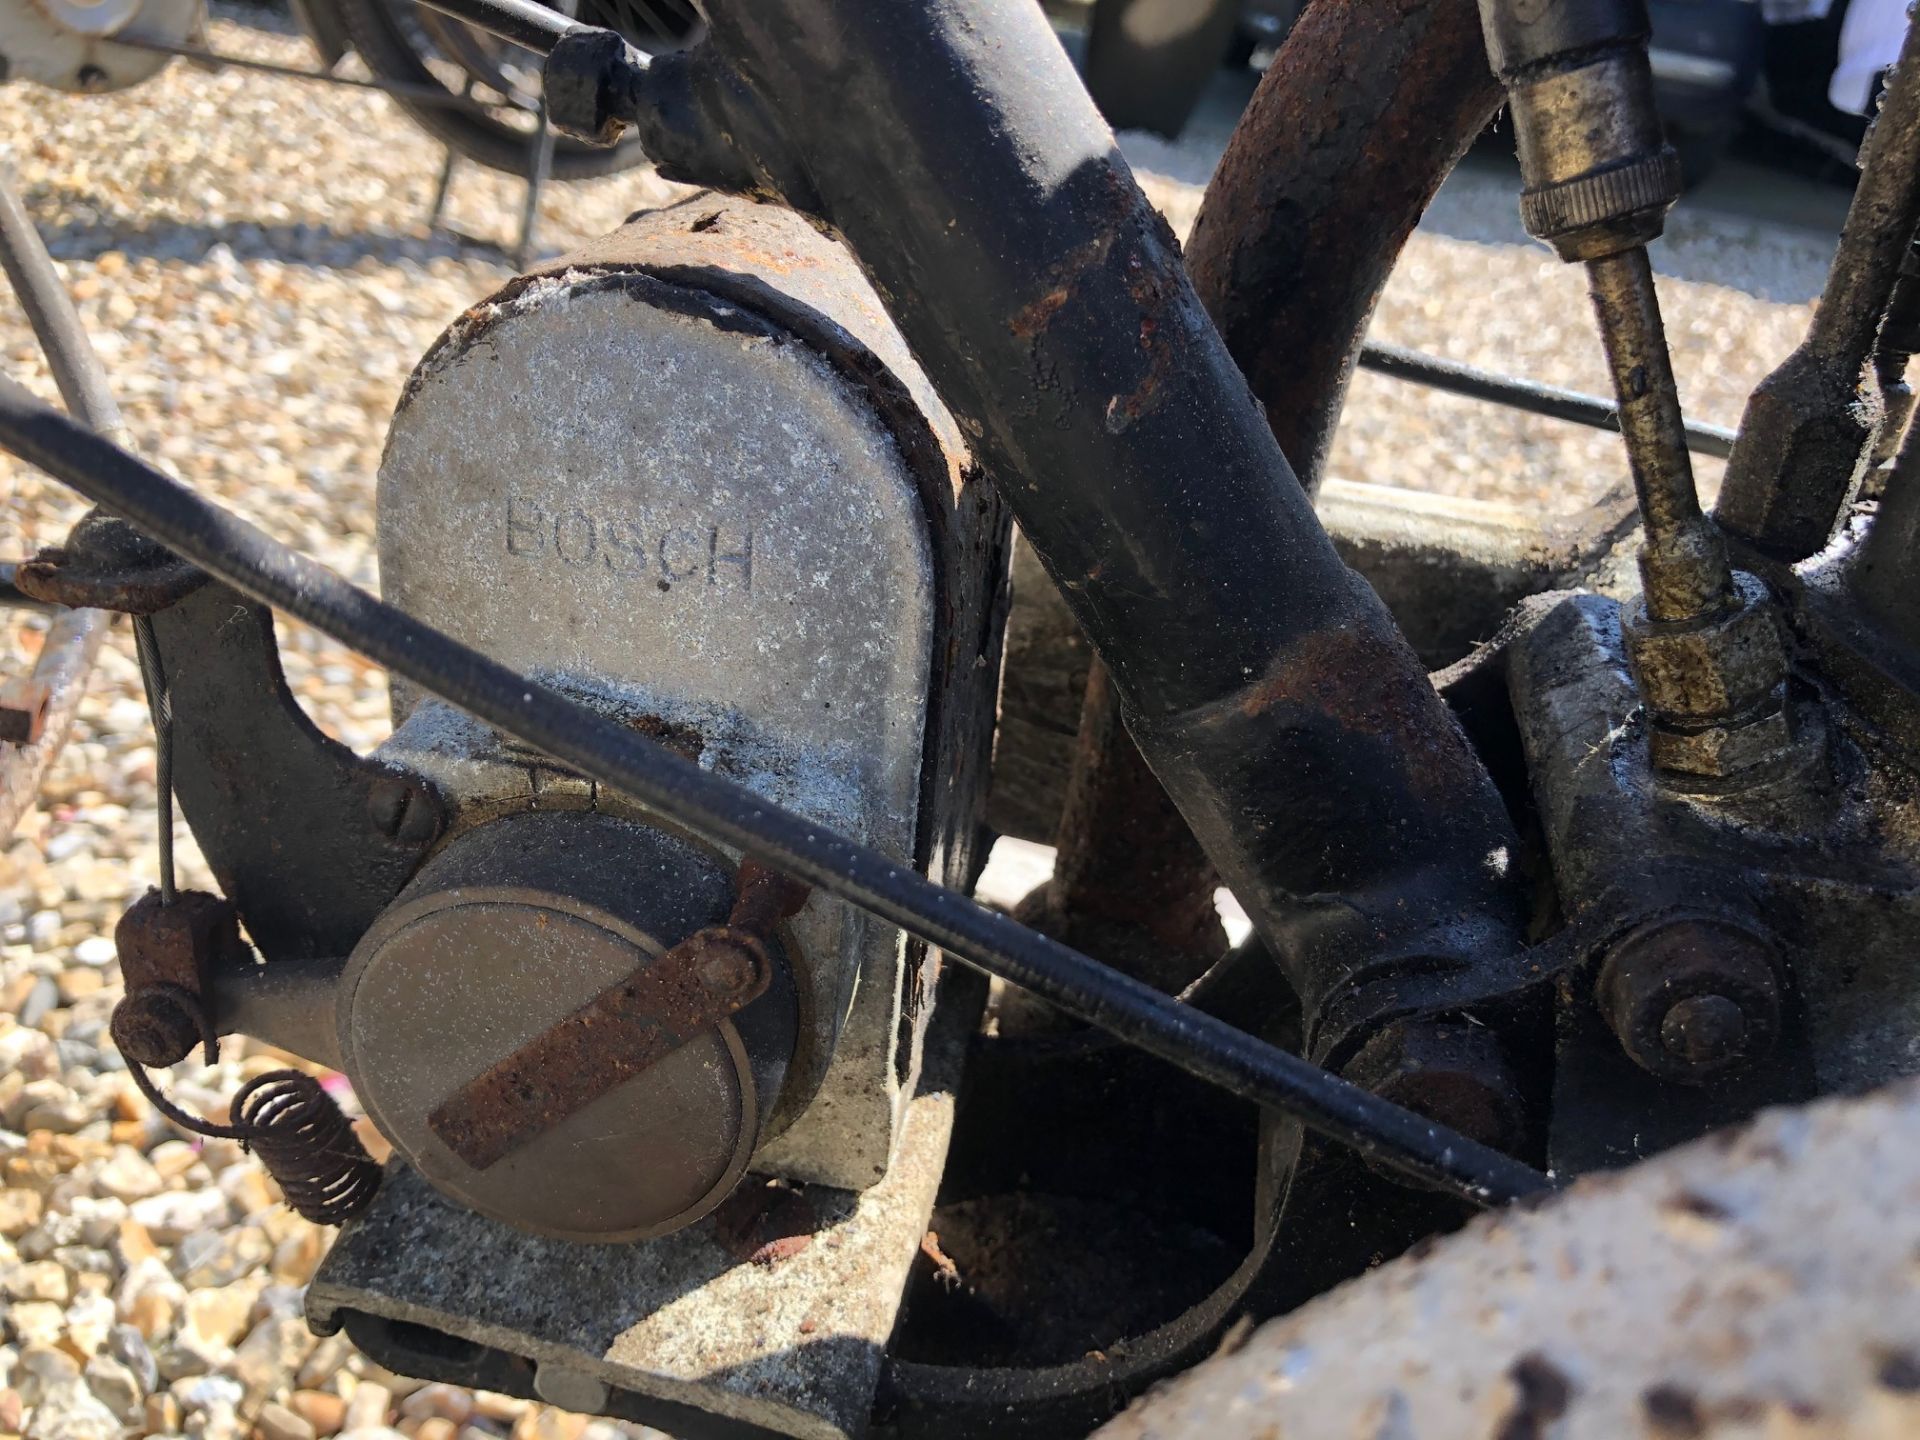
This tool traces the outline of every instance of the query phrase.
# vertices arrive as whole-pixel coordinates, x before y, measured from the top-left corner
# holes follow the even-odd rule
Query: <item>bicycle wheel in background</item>
[[[392,98],[423,128],[460,155],[489,168],[524,177],[529,173],[540,86],[540,62],[532,52],[499,40],[410,0],[307,0],[313,11],[328,9],[376,78],[443,90],[458,103],[435,103],[397,93]],[[576,14],[584,22],[613,29],[644,51],[655,53],[683,47],[695,38],[700,21],[691,0],[582,0]],[[644,154],[632,136],[611,147],[594,146],[556,134],[550,174],[559,180],[582,179],[618,172],[643,162]]]

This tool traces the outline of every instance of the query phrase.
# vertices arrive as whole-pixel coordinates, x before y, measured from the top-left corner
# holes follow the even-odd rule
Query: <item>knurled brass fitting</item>
[[[1489,56],[1508,93],[1524,187],[1520,210],[1529,233],[1551,244],[1564,260],[1592,260],[1648,243],[1662,232],[1665,213],[1681,192],[1680,164],[1664,138],[1646,46],[1650,27],[1644,0],[1560,0],[1550,5],[1524,0],[1480,0]]]
[[[1552,245],[1563,260],[1580,261],[1600,258],[1656,239],[1663,231],[1665,214],[1681,193],[1680,163],[1660,132],[1646,52],[1639,47],[1610,51],[1578,68],[1516,78],[1508,90],[1524,184],[1520,211],[1528,232]]]

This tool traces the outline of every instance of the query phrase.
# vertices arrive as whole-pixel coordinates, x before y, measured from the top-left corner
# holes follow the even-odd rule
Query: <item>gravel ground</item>
[[[53,770],[42,807],[0,853],[0,1297],[0,1440],[100,1440],[134,1432],[302,1440],[337,1432],[374,1440],[400,1432],[425,1440],[613,1440],[624,1428],[382,1374],[340,1342],[315,1343],[297,1318],[302,1288],[324,1251],[327,1235],[284,1211],[256,1163],[229,1144],[182,1141],[137,1096],[103,1033],[119,985],[110,931],[122,907],[155,880],[153,749],[124,627],[111,640],[71,744]],[[101,101],[0,86],[0,146],[66,274],[124,407],[134,445],[178,475],[363,583],[374,584],[372,485],[387,419],[407,372],[446,322],[509,275],[496,250],[423,230],[439,152],[380,97],[180,65],[139,90]],[[1387,293],[1375,333],[1461,359],[1594,390],[1605,381],[1579,278],[1519,234],[1508,174],[1476,165],[1450,183]],[[1700,418],[1733,424],[1747,388],[1797,341],[1832,244],[1818,236],[1683,211],[1659,257],[1682,390]],[[1361,375],[1333,459],[1336,475],[1573,507],[1620,472],[1616,442]],[[310,633],[282,635],[290,680],[323,729],[364,748],[386,733],[382,675]],[[677,193],[652,175],[549,189],[542,237],[552,249],[604,232],[629,211]],[[81,507],[55,485],[0,459],[0,556],[58,540]],[[1178,227],[1189,224],[1210,155],[1138,140],[1128,147]],[[217,1068],[182,1067],[170,1078],[175,1096],[217,1118],[238,1083],[286,1057],[233,1043]],[[495,239],[507,238],[521,202],[518,185],[465,169],[456,184],[453,223]],[[253,16],[224,10],[213,31],[219,47],[288,63],[308,63],[305,42]],[[51,395],[28,329],[12,307],[0,307],[0,366]],[[38,630],[0,619],[0,666],[34,650]],[[180,831],[184,884],[210,884],[189,837]]]

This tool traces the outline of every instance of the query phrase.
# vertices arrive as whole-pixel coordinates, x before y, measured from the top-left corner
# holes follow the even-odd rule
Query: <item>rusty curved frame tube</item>
[[[1499,108],[1503,93],[1489,66],[1474,0],[1312,0],[1279,49],[1214,171],[1187,246],[1187,266],[1200,296],[1263,407],[1277,439],[1309,493],[1318,489],[1346,393],[1373,311],[1402,248],[1441,184]]]

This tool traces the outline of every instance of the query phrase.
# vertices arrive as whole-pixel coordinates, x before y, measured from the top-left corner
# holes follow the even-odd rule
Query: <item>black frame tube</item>
[[[983,971],[1027,988],[1069,1013],[1245,1099],[1284,1111],[1373,1160],[1478,1205],[1503,1203],[1550,1188],[1551,1181],[1526,1165],[1390,1103],[1049,939],[895,862],[788,811],[483,656],[365,592],[53,409],[10,381],[0,380],[0,447],[29,461],[237,589],[320,630],[411,682],[718,843],[733,846],[895,924]]]
[[[1406,974],[1473,976],[1522,948],[1520,877],[1487,858],[1519,853],[1509,818],[1490,779],[1376,594],[1340,560],[1187,276],[1172,232],[1142,194],[1033,0],[708,0],[707,66],[718,81],[700,93],[707,130],[728,135],[759,184],[831,223],[844,238],[1107,666],[1142,753],[1300,991],[1311,1018],[1339,1004],[1346,1018],[1310,1040],[1312,1055],[1336,1064],[1372,1018],[1404,1005]]]

